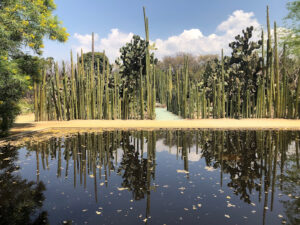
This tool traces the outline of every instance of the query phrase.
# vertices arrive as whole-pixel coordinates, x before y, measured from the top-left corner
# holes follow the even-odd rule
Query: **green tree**
[[[242,101],[246,101],[246,95],[249,90],[251,96],[256,93],[258,82],[258,75],[261,70],[260,59],[257,51],[261,46],[261,41],[255,42],[250,40],[252,37],[253,27],[251,26],[243,30],[243,35],[239,35],[235,37],[235,41],[228,45],[232,48],[232,52],[229,64],[231,68],[229,74],[228,84],[228,88],[227,92],[231,98],[236,94],[237,87],[236,86],[237,78],[239,82],[241,90],[241,97]]]
[[[30,88],[32,87],[26,84],[26,80],[32,79],[28,75],[32,76],[34,82],[38,82],[39,62],[38,58],[22,55],[22,48],[28,47],[38,54],[42,54],[43,44],[43,39],[46,38],[63,42],[67,40],[69,34],[66,32],[66,28],[62,27],[60,22],[57,17],[52,14],[56,7],[54,0],[38,0],[34,1],[30,0],[1,0],[0,5],[0,99],[0,125],[1,135],[6,135],[8,130],[12,125],[14,120],[19,111],[17,104],[19,100],[26,91],[26,86]]]
[[[289,48],[293,54],[299,57],[300,55],[300,2],[299,0],[295,0],[293,1],[287,2],[286,6],[288,11],[288,15],[284,19],[286,23],[289,32],[285,32],[288,34],[283,37],[284,41],[289,47]]]
[[[134,35],[131,41],[124,46],[120,49],[121,57],[120,55],[121,64],[120,68],[121,72],[121,77],[123,81],[123,89],[127,87],[128,94],[132,94],[140,85],[140,69],[142,66],[142,75],[146,74],[145,68],[146,62],[146,49],[149,44],[138,35]],[[154,58],[154,53],[151,56],[151,63],[157,63],[157,59]],[[118,61],[117,64],[120,64]]]
[[[106,53],[99,52],[95,52],[94,55],[94,71],[97,71],[97,63],[99,58],[100,73],[102,74],[103,73],[103,69],[104,61],[105,59],[105,67],[108,61],[109,64],[109,60],[108,57],[104,54]],[[87,68],[88,69],[90,69],[91,65],[92,57],[92,52],[88,52],[83,54],[84,64]],[[79,59],[80,63],[81,61],[81,56]],[[112,67],[110,64],[110,69],[111,71]]]

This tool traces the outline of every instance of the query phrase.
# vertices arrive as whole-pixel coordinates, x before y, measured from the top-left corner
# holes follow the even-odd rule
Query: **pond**
[[[287,131],[258,131],[160,130],[158,131],[107,131],[91,133],[80,133],[37,143],[27,143],[22,147],[7,146],[0,148],[0,224],[160,224],[271,224],[300,224],[300,199],[299,132]]]

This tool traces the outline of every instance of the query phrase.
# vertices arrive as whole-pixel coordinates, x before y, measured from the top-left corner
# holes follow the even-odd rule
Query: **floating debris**
[[[181,173],[188,174],[189,172],[190,171],[182,170],[177,170],[177,173]]]
[[[190,210],[188,208],[184,208],[185,212],[186,211]]]
[[[94,175],[92,174],[88,176],[91,178],[94,178]]]
[[[195,210],[198,208],[194,205],[192,205],[192,209]]]
[[[227,214],[223,215],[227,218],[229,218],[231,217]]]
[[[84,212],[88,211],[88,209],[83,209],[82,212]]]
[[[200,209],[202,206],[202,204],[197,204],[197,205]]]
[[[103,186],[104,184],[104,182],[100,183],[100,186]]]
[[[116,188],[120,191],[127,190],[128,188],[121,187],[119,188],[120,187]]]
[[[181,187],[177,189],[184,191],[186,188],[184,187]]]
[[[231,199],[231,197],[230,196],[226,196],[227,199]]]
[[[283,215],[279,214],[278,215],[279,218],[283,218]]]
[[[227,207],[235,207],[237,206],[230,203],[229,204],[228,202]]]
[[[214,171],[216,170],[212,167],[205,166],[205,170],[209,171],[210,172]]]

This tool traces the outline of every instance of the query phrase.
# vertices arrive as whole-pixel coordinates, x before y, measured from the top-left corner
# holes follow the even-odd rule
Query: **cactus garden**
[[[277,1],[257,0],[248,1],[222,0],[203,1],[157,0],[72,1],[36,0],[0,0],[0,225],[25,225],[79,224],[124,225],[223,224],[300,225],[300,0]]]

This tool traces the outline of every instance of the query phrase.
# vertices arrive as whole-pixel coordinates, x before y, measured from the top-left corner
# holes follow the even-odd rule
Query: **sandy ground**
[[[14,128],[10,129],[12,133],[15,133],[31,131],[36,131],[51,128],[102,128],[125,129],[177,129],[192,129],[196,128],[217,129],[281,129],[300,130],[300,120],[274,119],[242,119],[238,120],[234,119],[210,119],[188,120],[157,121],[145,120],[144,121],[138,120],[83,120],[61,121],[56,121],[34,122],[34,115],[32,114],[19,116],[17,119]]]
[[[300,120],[274,119],[243,119],[239,120],[233,119],[210,119],[188,120],[153,120],[155,121],[147,120],[142,121],[140,120],[84,120],[62,121],[56,121],[34,122],[34,114],[29,114],[27,115],[22,115],[18,117],[14,126],[11,130],[11,134],[8,138],[0,139],[0,146],[8,144],[15,145],[22,145],[26,142],[37,142],[48,139],[52,137],[70,136],[79,132],[81,133],[86,132],[100,132],[104,130],[127,130],[131,129],[138,130],[175,129],[213,129],[236,130],[264,130],[268,129],[277,130],[300,130]]]

